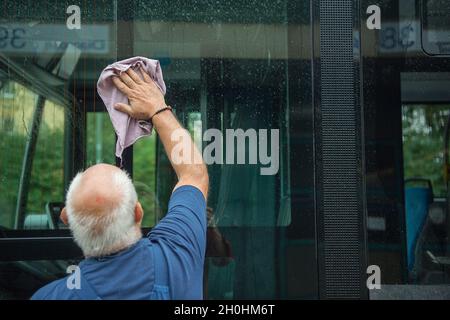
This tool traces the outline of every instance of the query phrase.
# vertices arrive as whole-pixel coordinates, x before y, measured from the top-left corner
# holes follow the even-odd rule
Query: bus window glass
[[[31,127],[34,107],[38,99],[37,95],[30,90],[16,82],[9,79],[2,79],[0,93],[0,107],[1,113],[0,142],[1,150],[10,150],[10,152],[0,152],[0,173],[1,177],[0,182],[0,226],[7,228],[14,228],[18,192],[20,184],[22,168],[24,158],[27,136]],[[38,204],[33,202],[32,207]]]
[[[156,196],[156,146],[157,136],[155,132],[148,138],[139,139],[133,146],[133,181],[139,198],[144,211],[144,216],[142,225],[146,227],[150,227],[154,226],[162,215],[161,207]]]
[[[369,264],[379,266],[382,274],[382,286],[385,290],[371,292],[374,296],[386,294],[383,298],[419,297],[420,293],[426,297],[447,295],[450,282],[449,245],[449,178],[448,161],[450,118],[450,59],[446,56],[444,43],[449,41],[450,30],[448,20],[450,13],[447,1],[421,1],[403,0],[385,2],[380,10],[386,13],[385,20],[393,29],[397,45],[388,51],[377,39],[386,39],[386,32],[382,30],[373,32],[364,30],[362,36],[367,38],[363,44],[365,139],[367,207],[368,216],[367,220]],[[371,41],[369,35],[376,35]],[[417,45],[422,40],[423,46]]]
[[[168,85],[168,101],[175,109],[184,125],[193,133],[197,144],[201,146],[210,171],[211,184],[209,205],[214,208],[216,223],[221,226],[286,226],[290,222],[288,169],[289,165],[289,145],[281,137],[286,137],[289,126],[289,110],[287,84],[288,60],[298,58],[288,54],[291,41],[285,1],[237,2],[231,7],[216,3],[212,6],[205,6],[200,2],[138,1],[133,11],[137,13],[134,25],[134,54],[161,58],[165,81]],[[165,206],[169,196],[164,191],[157,200]],[[221,140],[221,146],[205,156],[217,139]],[[170,179],[166,188],[175,182]],[[152,6],[158,6],[159,10],[152,10]],[[253,15],[254,10],[258,10],[259,14]]]
[[[87,150],[86,154],[87,156],[87,166],[90,166],[99,163],[115,164],[116,159],[114,154],[115,150],[116,141],[112,124],[107,113],[103,112],[89,112],[87,115],[87,127],[86,129],[88,133],[86,146]]]
[[[166,101],[202,151],[208,166],[210,186],[207,208],[208,223],[203,285],[205,299],[243,299],[300,298],[313,299],[318,297],[318,276],[315,215],[314,165],[311,14],[310,1],[277,0],[239,1],[235,2],[162,0],[112,1],[107,0],[83,1],[9,1],[2,2],[4,17],[0,24],[0,147],[11,152],[0,154],[0,235],[25,237],[46,236],[60,245],[30,250],[36,255],[30,258],[28,252],[10,252],[18,261],[0,261],[0,296],[29,298],[36,288],[64,275],[67,266],[78,262],[76,254],[70,260],[60,261],[60,255],[67,257],[65,250],[70,234],[60,223],[57,217],[64,203],[65,192],[71,180],[78,171],[100,162],[118,164],[115,154],[116,137],[108,115],[95,88],[102,69],[113,62],[134,56],[143,56],[160,60],[167,89]],[[139,139],[133,146],[124,162],[125,169],[129,169],[144,210],[143,229],[147,231],[165,215],[176,177],[156,133],[149,137]],[[36,110],[42,111],[42,119],[37,124],[39,131],[35,138],[33,156],[27,157],[27,143]],[[81,8],[81,29],[67,27],[67,6],[74,4]],[[29,285],[25,289],[20,281],[7,280],[23,275]],[[25,159],[31,160],[24,180],[22,174]]]
[[[26,229],[52,228],[51,213],[47,212],[52,204],[64,202],[64,107],[47,100],[45,103],[34,156],[33,161],[29,186],[28,196],[23,224],[17,226]],[[42,225],[43,217],[47,217],[48,225]],[[41,222],[35,225],[35,221]]]
[[[433,55],[446,55],[450,54],[450,26],[448,22],[448,18],[450,14],[450,3],[445,0],[422,0],[422,43],[426,52]]]

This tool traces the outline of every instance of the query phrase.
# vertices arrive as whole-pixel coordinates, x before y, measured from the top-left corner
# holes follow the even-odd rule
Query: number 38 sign
[[[366,26],[369,30],[379,30],[379,51],[387,53],[398,53],[406,51],[404,50],[412,51],[421,50],[420,43],[420,28],[421,26],[419,21],[408,21],[396,23],[382,22],[382,13],[380,7],[376,5],[369,5],[366,11],[367,15]]]
[[[96,24],[86,25],[82,24],[82,18],[79,7],[75,5],[70,5],[65,12],[61,12],[67,16],[66,23],[56,24],[47,24],[39,23],[31,25],[26,23],[10,23],[0,24],[0,51],[4,52],[23,53],[40,53],[45,52],[49,53],[64,51],[66,46],[70,44],[86,53],[103,54],[109,53],[110,33],[110,27],[106,24]]]

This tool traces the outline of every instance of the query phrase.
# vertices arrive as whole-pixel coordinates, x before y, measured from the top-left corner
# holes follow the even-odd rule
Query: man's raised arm
[[[177,175],[178,179],[175,189],[183,185],[191,185],[197,187],[203,194],[206,200],[207,196],[209,183],[207,169],[200,153],[189,134],[180,124],[170,110],[161,110],[167,108],[163,94],[156,84],[145,71],[141,70],[143,75],[143,79],[135,72],[131,68],[112,79],[114,83],[120,91],[127,95],[130,105],[120,103],[116,104],[115,108],[120,111],[124,112],[136,119],[151,120],[162,142],[168,157]]]

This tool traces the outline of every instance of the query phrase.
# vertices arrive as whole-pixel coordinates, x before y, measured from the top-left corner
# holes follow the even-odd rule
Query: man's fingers
[[[119,90],[128,96],[131,92],[131,89],[117,76],[113,76],[112,79],[113,82]]]
[[[136,84],[134,80],[125,72],[121,72],[119,75],[120,79],[130,88],[132,89],[136,87]]]
[[[140,70],[143,76],[145,82],[149,83],[153,83],[153,81],[146,71],[141,67],[140,66]]]
[[[150,77],[149,78],[148,82],[151,87],[155,90],[159,91],[157,92],[162,92],[161,88],[160,87],[157,82]]]
[[[114,106],[115,109],[119,111],[123,112],[131,116],[132,116],[133,112],[131,106],[123,103],[116,103]]]
[[[136,83],[138,84],[142,83],[142,81],[138,74],[133,70],[131,69],[133,68],[128,68],[126,72],[129,77]]]
[[[145,82],[150,84],[153,88],[158,90],[161,91],[160,87],[157,84],[148,74],[141,66],[140,69],[140,70],[143,75],[144,79]]]

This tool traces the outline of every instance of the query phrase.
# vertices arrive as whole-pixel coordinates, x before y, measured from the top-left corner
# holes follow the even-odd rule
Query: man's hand
[[[118,89],[125,94],[128,98],[130,105],[122,103],[118,103],[114,106],[116,110],[126,113],[132,117],[137,119],[148,120],[159,110],[166,106],[163,94],[156,84],[146,72],[141,67],[140,70],[143,76],[142,80],[138,74],[130,68],[126,72],[122,72],[120,75],[112,77],[112,80]]]

